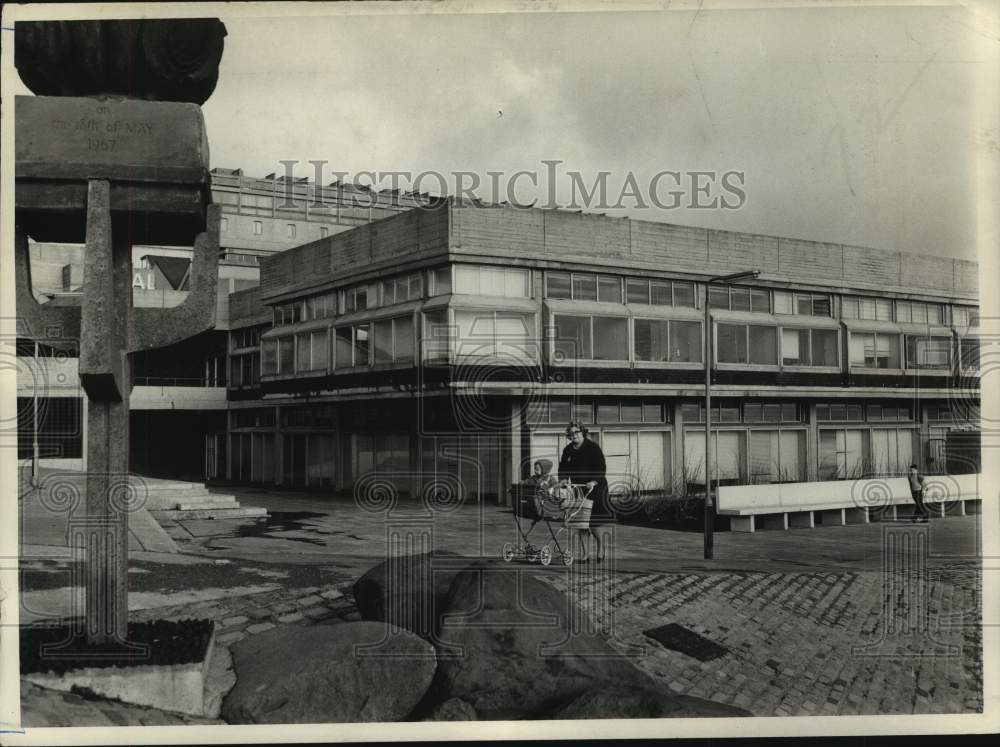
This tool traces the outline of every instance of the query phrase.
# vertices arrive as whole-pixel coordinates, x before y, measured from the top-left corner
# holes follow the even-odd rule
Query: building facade
[[[903,474],[913,461],[929,472],[977,472],[975,449],[960,449],[955,436],[978,430],[979,354],[976,263],[777,237],[709,230],[579,213],[442,201],[260,259],[261,285],[230,296],[227,436],[213,447],[227,479],[357,493],[504,500],[505,490],[539,458],[558,460],[568,419],[581,419],[604,450],[613,490],[677,494],[704,485],[704,303],[712,307],[713,473],[724,484],[792,482]],[[709,277],[756,269],[760,277],[744,284],[706,286]]]
[[[132,470],[144,474],[188,479],[219,478],[218,464],[226,452],[215,453],[215,443],[226,443],[230,293],[259,286],[260,258],[407,210],[424,202],[424,196],[374,191],[351,184],[316,185],[308,180],[269,176],[261,179],[243,175],[240,169],[214,168],[209,176],[213,201],[222,206],[216,329],[174,346],[132,356],[131,436]],[[18,340],[18,457],[24,461],[37,455],[42,465],[75,469],[85,468],[86,402],[79,384],[77,358],[73,352]],[[133,256],[133,302],[135,306],[166,307],[178,305],[187,297],[185,267],[190,265],[191,247],[136,247]],[[30,251],[33,291],[42,303],[57,296],[79,295],[83,274],[83,245],[31,243]]]

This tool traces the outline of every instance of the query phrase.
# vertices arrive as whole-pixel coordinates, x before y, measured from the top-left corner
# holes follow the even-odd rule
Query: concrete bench
[[[881,520],[893,520],[914,514],[915,510],[907,478],[873,478],[852,480],[719,487],[717,513],[730,517],[731,531],[753,533],[759,524],[762,528],[813,528],[816,523],[841,525]],[[924,487],[924,501],[927,508],[941,516],[949,514],[962,515],[979,510],[979,474],[926,476]]]

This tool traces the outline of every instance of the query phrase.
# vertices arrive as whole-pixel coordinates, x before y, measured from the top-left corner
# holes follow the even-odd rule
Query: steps
[[[134,475],[132,479],[140,497],[145,499],[145,506],[155,518],[171,520],[234,519],[264,517],[268,515],[265,508],[243,506],[231,495],[209,492],[203,483],[167,480]]]

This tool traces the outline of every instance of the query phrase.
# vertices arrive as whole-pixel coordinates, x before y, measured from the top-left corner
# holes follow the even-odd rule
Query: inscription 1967
[[[54,118],[50,120],[50,127],[57,132],[81,134],[86,135],[88,151],[113,152],[119,147],[123,138],[147,138],[153,135],[153,123],[134,119],[111,119],[85,116],[78,119],[67,120]]]

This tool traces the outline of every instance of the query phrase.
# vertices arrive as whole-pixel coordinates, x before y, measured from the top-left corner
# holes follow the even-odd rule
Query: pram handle
[[[587,489],[583,494],[582,498],[588,498],[595,488],[596,488],[597,484],[595,481],[593,485],[589,483],[576,483],[568,482],[567,485],[575,490],[582,489]]]

